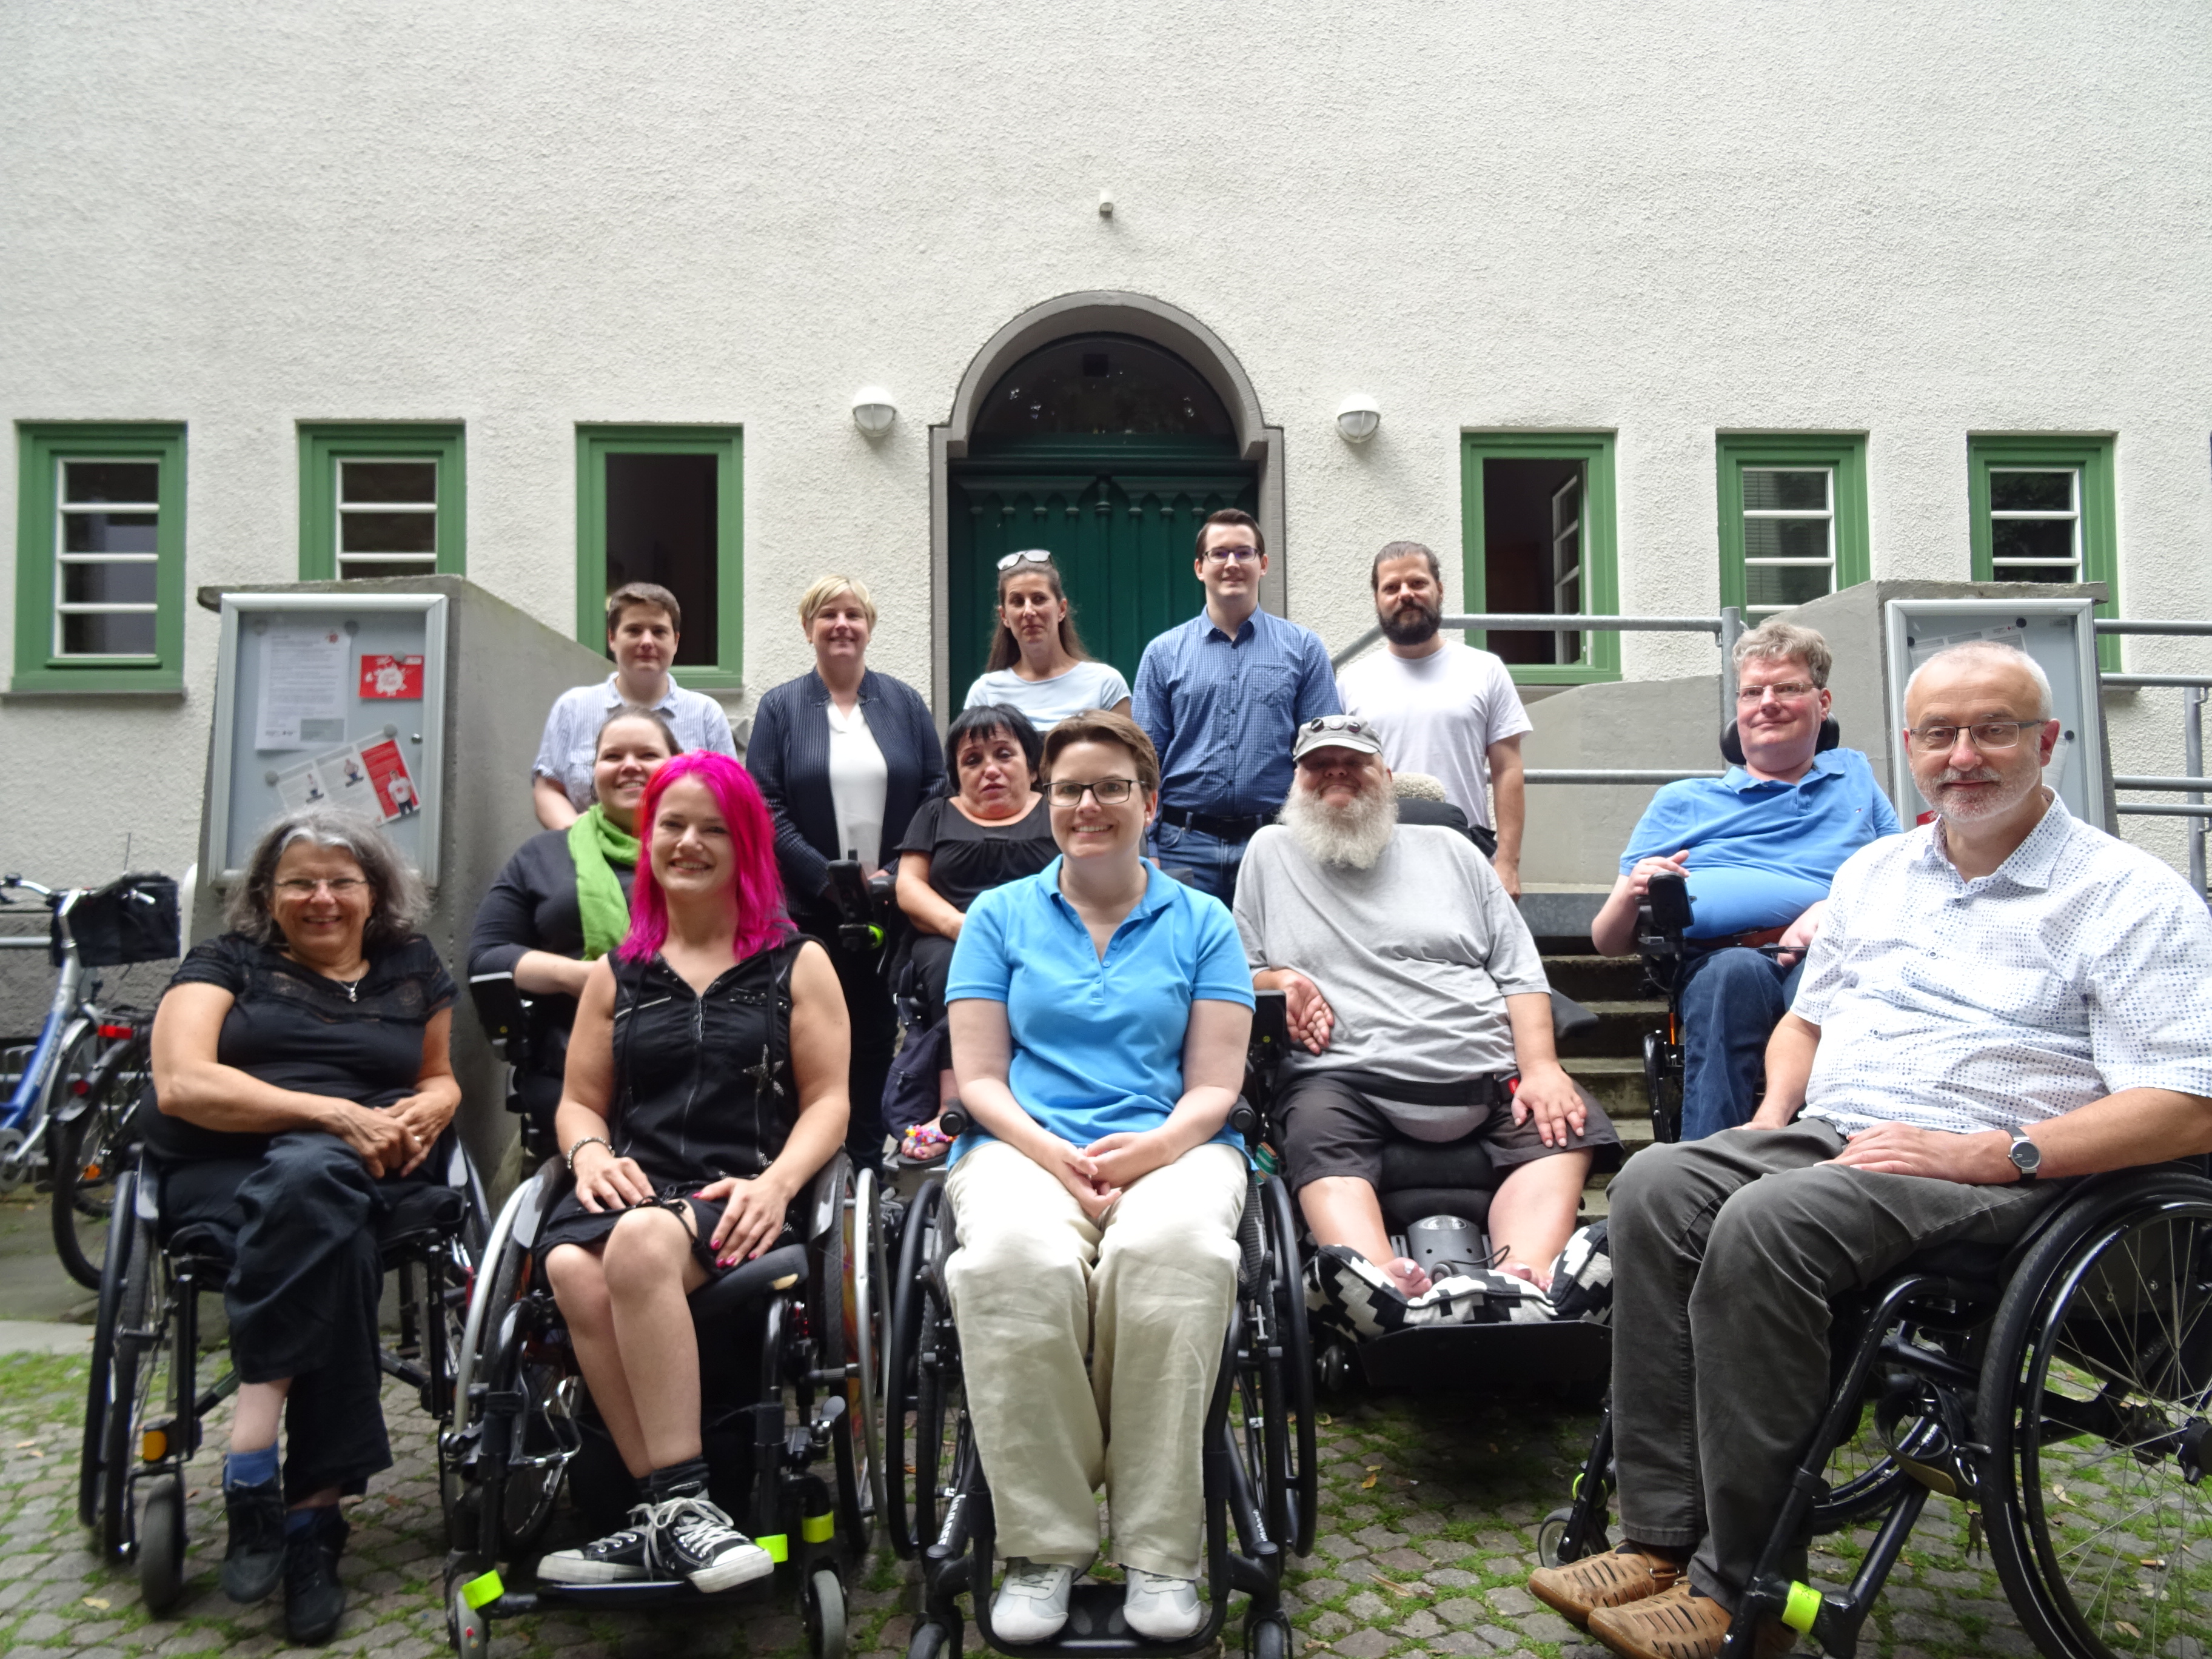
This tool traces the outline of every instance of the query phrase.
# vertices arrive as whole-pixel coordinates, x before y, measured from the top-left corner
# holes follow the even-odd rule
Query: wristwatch
[[[2037,1177],[2042,1157],[2039,1148],[2023,1130],[2016,1129],[2012,1132],[2012,1137],[2008,1156],[2018,1173],[2021,1184],[2032,1183]]]

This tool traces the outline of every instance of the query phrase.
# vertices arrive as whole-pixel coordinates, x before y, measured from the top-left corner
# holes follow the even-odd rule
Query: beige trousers
[[[1091,1221],[1060,1181],[1012,1146],[988,1140],[963,1156],[946,1180],[961,1245],[948,1264],[948,1287],[961,1342],[968,1405],[995,1511],[999,1553],[1082,1569],[1098,1553],[1097,1488],[1106,1487],[1116,1562],[1184,1580],[1200,1577],[1203,1532],[1201,1441],[1236,1287],[1239,1255],[1235,1235],[1248,1185],[1244,1158],[1235,1147],[1209,1143],[1133,1182],[1100,1224]],[[1115,1400],[1127,1407],[1121,1435],[1113,1434]]]

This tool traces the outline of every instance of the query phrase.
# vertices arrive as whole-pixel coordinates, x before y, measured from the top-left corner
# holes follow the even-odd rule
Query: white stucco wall
[[[2211,616],[2212,9],[2201,4],[1802,5],[843,5],[809,9],[507,3],[265,7],[79,2],[0,9],[0,419],[157,418],[189,423],[189,585],[289,579],[296,571],[298,420],[403,418],[466,422],[469,574],[558,627],[573,617],[577,422],[738,422],[745,428],[748,682],[760,689],[805,665],[792,602],[823,568],[863,574],[884,608],[876,665],[927,684],[929,444],[968,360],[1006,319],[1056,293],[1113,288],[1154,295],[1200,318],[1235,350],[1285,441],[1290,611],[1340,644],[1367,625],[1366,559],[1392,536],[1457,549],[1463,428],[1615,428],[1624,608],[1709,611],[1717,602],[1714,432],[1735,428],[1867,430],[1875,574],[1965,576],[1969,431],[2117,431],[2122,599],[2129,613]],[[193,855],[216,626],[191,608],[183,701],[0,702],[0,863],[73,880],[112,873],[132,833],[135,862],[181,869]],[[2118,718],[2126,769],[2177,769],[2172,692]],[[1629,640],[1631,676],[1707,672],[1712,653],[1692,637]],[[866,381],[895,392],[899,424],[872,447],[851,426],[847,399]],[[1333,410],[1353,388],[1379,398],[1381,435],[1356,451],[1334,435]],[[2202,647],[2142,643],[2132,666],[2204,666]],[[16,478],[0,477],[11,570]]]

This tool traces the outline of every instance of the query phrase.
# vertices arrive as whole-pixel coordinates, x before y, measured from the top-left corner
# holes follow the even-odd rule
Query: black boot
[[[287,1637],[296,1644],[316,1645],[326,1642],[335,1634],[346,1607],[345,1593],[337,1574],[337,1563],[350,1529],[334,1506],[318,1510],[308,1527],[286,1534],[283,1565]]]
[[[256,1603],[268,1597],[283,1576],[285,1559],[284,1524],[286,1510],[278,1477],[256,1485],[229,1486],[223,1492],[228,1521],[228,1542],[221,1571],[221,1586],[230,1599],[242,1604]]]

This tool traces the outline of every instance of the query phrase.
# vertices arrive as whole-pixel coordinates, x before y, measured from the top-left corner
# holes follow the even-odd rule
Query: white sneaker
[[[1124,1605],[1125,1621],[1136,1633],[1156,1641],[1183,1640],[1196,1632],[1204,1621],[1204,1611],[1194,1581],[1170,1577],[1124,1565],[1127,1586]]]
[[[1068,1618],[1074,1569],[1065,1565],[1033,1563],[1024,1557],[1007,1559],[1003,1582],[992,1603],[993,1635],[1000,1642],[1020,1645],[1045,1640],[1060,1632]]]

